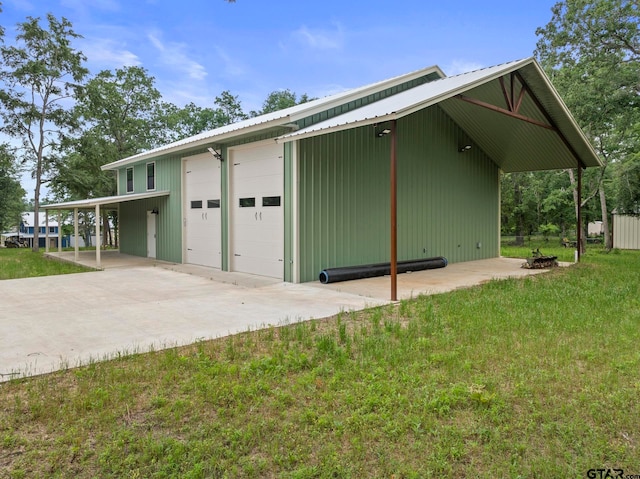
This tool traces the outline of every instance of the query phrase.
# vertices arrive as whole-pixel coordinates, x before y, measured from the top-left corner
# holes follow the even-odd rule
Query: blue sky
[[[130,65],[143,66],[154,78],[165,100],[180,106],[192,101],[200,106],[213,106],[214,98],[226,89],[238,96],[245,111],[257,110],[270,92],[283,89],[318,97],[381,80],[436,64],[449,75],[532,56],[536,42],[535,29],[549,22],[555,0],[505,1],[450,0],[445,2],[426,0],[322,0],[238,0],[232,4],[216,0],[3,0],[0,22],[7,29],[6,40],[13,38],[15,24],[25,20],[27,16],[44,17],[48,12],[71,21],[76,31],[84,37],[75,44],[88,58],[87,66],[93,74]]]

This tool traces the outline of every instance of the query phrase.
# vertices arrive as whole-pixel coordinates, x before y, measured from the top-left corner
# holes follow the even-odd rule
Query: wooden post
[[[391,180],[391,222],[390,226],[391,234],[391,253],[390,264],[391,286],[391,301],[397,301],[397,143],[396,120],[392,120],[391,125],[391,170],[390,174]]]

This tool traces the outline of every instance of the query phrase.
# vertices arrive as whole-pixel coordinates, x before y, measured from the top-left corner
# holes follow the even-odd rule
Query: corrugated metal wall
[[[398,260],[411,259],[443,255],[451,262],[497,257],[499,253],[499,179],[497,166],[476,147],[465,153],[458,153],[458,147],[469,142],[464,134],[440,108],[436,106],[398,120]],[[299,167],[300,281],[314,281],[323,268],[389,261],[390,230],[389,173],[390,139],[388,135],[381,138],[376,138],[374,128],[368,126],[299,141]]]
[[[160,191],[167,190],[171,191],[169,197],[162,197],[121,203],[119,216],[120,238],[120,249],[122,253],[141,256],[146,256],[147,252],[146,235],[146,211],[157,208],[159,212],[156,223],[157,233],[157,248],[156,255],[157,259],[174,262],[182,262],[182,223],[181,200],[181,157],[169,157],[156,160],[156,189]],[[134,166],[134,186],[136,194],[146,192],[146,163]],[[124,167],[119,174],[120,181],[126,176]],[[121,183],[121,193],[125,185]]]
[[[621,249],[631,249],[635,250],[640,249],[640,218],[631,216],[621,215],[614,215],[613,220],[613,247]]]

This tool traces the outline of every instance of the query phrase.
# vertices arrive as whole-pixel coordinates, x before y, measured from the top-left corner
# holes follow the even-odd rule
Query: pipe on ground
[[[390,263],[383,263],[355,266],[331,268],[325,269],[320,272],[319,277],[320,283],[325,284],[349,280],[360,279],[388,275],[390,274]],[[447,266],[448,262],[446,258],[442,257],[431,258],[401,261],[397,263],[397,273],[403,273],[413,271],[418,271],[441,268]]]

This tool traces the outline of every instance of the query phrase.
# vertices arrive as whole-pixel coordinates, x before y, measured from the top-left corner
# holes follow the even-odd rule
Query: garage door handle
[[[256,221],[258,218],[258,214],[256,211],[255,216]]]
[[[262,214],[260,211],[259,215],[261,222],[262,220]]]
[[[242,256],[239,254],[234,254],[234,256],[238,257]]]

